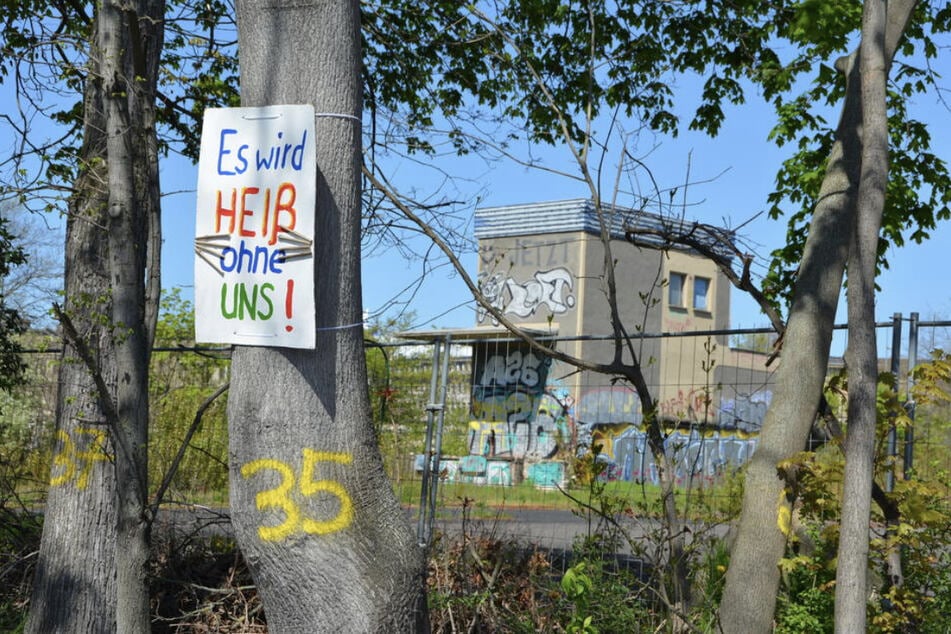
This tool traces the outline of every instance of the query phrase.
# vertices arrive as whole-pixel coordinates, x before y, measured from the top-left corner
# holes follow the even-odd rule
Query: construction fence
[[[432,521],[442,507],[499,500],[499,490],[510,507],[532,508],[540,498],[521,495],[527,490],[556,495],[572,487],[579,456],[594,456],[599,479],[641,487],[656,486],[660,475],[647,442],[642,395],[617,373],[577,368],[499,330],[474,329],[418,334],[390,343],[367,342],[369,390],[383,458],[402,502],[420,508],[420,541],[430,540]],[[736,496],[731,476],[750,459],[757,446],[761,426],[773,396],[775,372],[782,361],[766,328],[715,332],[646,334],[619,345],[609,337],[563,338],[535,333],[548,349],[606,368],[616,359],[639,362],[647,395],[655,404],[665,432],[665,450],[675,466],[675,479],[682,488],[699,488],[711,495]],[[916,425],[895,431],[888,439],[887,451],[895,457],[892,477],[944,478],[951,469],[951,408],[939,405],[920,407],[910,398],[914,370],[949,342],[951,321],[922,321],[914,314],[878,324],[882,371],[892,373]],[[227,378],[227,351],[175,347],[156,351],[157,399],[191,392],[197,404]],[[227,486],[227,426],[223,402],[206,414],[201,431],[192,438],[194,465],[180,476],[180,491]],[[35,383],[25,388],[30,407],[4,407],[7,428],[13,411],[29,418],[16,424],[32,431],[34,447],[53,435],[55,372],[35,372]],[[174,408],[159,401],[153,407],[152,466],[161,470],[164,455],[174,455],[195,412],[179,402]],[[843,368],[845,328],[838,328],[828,371],[830,377]],[[31,367],[55,366],[57,351],[48,349],[31,353]],[[845,411],[836,412],[845,423]]]
[[[615,373],[582,369],[548,356],[520,340],[496,331],[467,330],[419,335],[425,343],[393,348],[390,357],[414,359],[428,369],[429,386],[403,384],[393,375],[387,394],[412,393],[425,417],[425,433],[414,441],[413,468],[400,479],[421,479],[420,508],[434,516],[446,499],[438,495],[439,488],[459,484],[565,490],[572,486],[572,465],[580,455],[595,451],[599,479],[650,486],[659,484],[659,470],[648,444],[641,396],[630,381]],[[618,347],[613,339],[538,337],[548,347],[605,367],[615,358],[639,362],[650,402],[654,402],[665,433],[665,449],[679,487],[704,489],[710,494],[736,495],[736,486],[719,487],[750,459],[758,444],[763,419],[773,397],[775,373],[781,361],[768,330],[728,331],[643,335]],[[913,369],[941,348],[951,322],[921,322],[914,313],[908,319],[896,314],[892,321],[878,324],[882,371],[895,376],[897,389],[916,425],[891,431],[886,444],[894,465],[888,482],[897,477],[940,477],[951,469],[951,411],[938,405],[916,410],[911,394]],[[844,369],[845,327],[840,327],[827,372],[830,377]],[[838,420],[846,422],[844,399],[831,399]],[[420,522],[420,539],[428,539],[428,529]]]

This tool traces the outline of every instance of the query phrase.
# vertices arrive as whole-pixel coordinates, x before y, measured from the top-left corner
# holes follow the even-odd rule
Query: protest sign
[[[313,248],[316,194],[316,167],[313,106],[284,105],[253,108],[206,109],[204,117],[199,162],[195,249],[195,325],[197,342],[304,348],[315,347],[314,266]]]

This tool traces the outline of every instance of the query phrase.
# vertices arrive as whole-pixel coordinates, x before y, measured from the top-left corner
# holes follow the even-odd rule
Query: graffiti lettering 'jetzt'
[[[574,281],[572,273],[566,268],[560,267],[550,270],[536,272],[531,279],[521,283],[512,277],[507,277],[500,273],[492,274],[483,273],[479,276],[480,290],[492,306],[504,314],[524,318],[534,315],[540,308],[547,308],[553,315],[565,313],[576,305],[573,293]],[[481,307],[478,312],[478,320],[481,324],[486,319],[487,311]]]

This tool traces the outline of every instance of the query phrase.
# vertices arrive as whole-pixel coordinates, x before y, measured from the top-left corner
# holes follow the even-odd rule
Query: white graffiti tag
[[[547,307],[552,314],[562,314],[575,306],[575,297],[570,293],[573,289],[573,277],[570,271],[564,268],[558,268],[547,271],[539,271],[534,274],[533,278],[523,283],[519,283],[513,278],[503,278],[502,274],[480,276],[480,286],[483,293],[492,305],[504,314],[509,314],[524,318],[534,314],[541,307]],[[478,312],[478,322],[484,322],[487,312],[481,308]]]

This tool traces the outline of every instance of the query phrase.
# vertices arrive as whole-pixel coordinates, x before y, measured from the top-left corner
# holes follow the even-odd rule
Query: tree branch
[[[170,485],[181,463],[194,435],[197,431],[204,415],[216,399],[229,389],[230,383],[225,383],[214,391],[199,407],[191,424],[170,466],[164,475],[156,493],[154,500],[150,508],[149,523],[153,522],[156,517],[164,496]]]
[[[66,338],[73,346],[89,372],[96,386],[98,398],[105,417],[107,426],[114,432],[119,420],[117,408],[94,355],[84,339],[80,336],[68,314],[63,310],[59,304],[54,302],[53,307],[53,313],[62,326]]]

